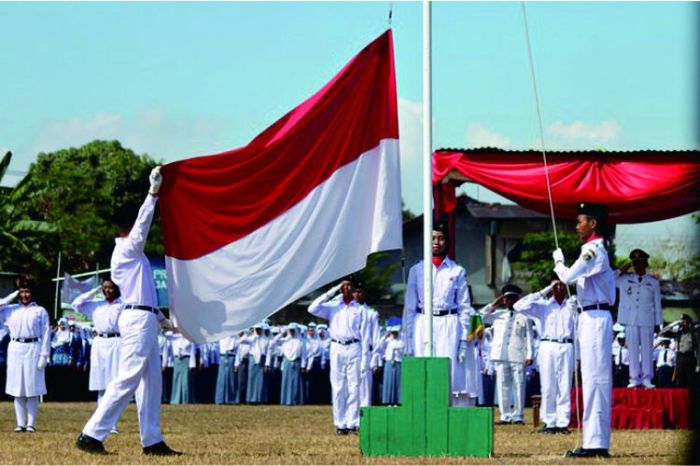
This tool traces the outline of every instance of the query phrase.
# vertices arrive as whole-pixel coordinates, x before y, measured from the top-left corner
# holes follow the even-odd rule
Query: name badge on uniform
[[[628,287],[627,290],[627,294],[629,295],[633,294],[631,293],[633,292],[631,287]]]

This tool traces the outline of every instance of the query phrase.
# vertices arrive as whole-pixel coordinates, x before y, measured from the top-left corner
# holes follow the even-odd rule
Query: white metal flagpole
[[[433,327],[432,296],[432,241],[433,219],[432,196],[432,118],[431,103],[432,99],[431,72],[432,61],[431,56],[431,0],[423,0],[423,215],[424,219],[423,228],[423,257],[424,261],[423,294],[423,310],[426,322],[426,332],[427,338],[425,342],[426,348],[425,355],[433,357]]]
[[[57,271],[55,291],[55,296],[54,317],[55,321],[57,318],[59,303],[59,291],[60,281],[57,279],[60,278],[61,262],[61,255],[62,257],[61,251],[59,251],[57,261]]]

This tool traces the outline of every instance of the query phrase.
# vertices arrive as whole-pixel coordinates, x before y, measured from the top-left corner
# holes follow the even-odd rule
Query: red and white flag
[[[355,56],[327,85],[255,138],[249,145],[227,152],[175,162],[164,166],[160,199],[170,304],[184,335],[197,342],[214,341],[259,322],[281,308],[325,284],[364,267],[369,253],[402,248],[402,228],[397,102],[392,37],[389,29]]]

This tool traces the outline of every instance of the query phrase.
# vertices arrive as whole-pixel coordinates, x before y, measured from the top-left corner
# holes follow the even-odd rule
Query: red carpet
[[[687,389],[644,389],[614,388],[611,423],[613,429],[662,429],[666,428],[681,429],[688,429],[690,412],[689,393]],[[576,412],[576,405],[572,402],[571,427],[577,427]],[[582,397],[579,390],[579,398],[581,417],[583,417],[583,404]],[[574,400],[577,390],[572,389],[572,401]]]

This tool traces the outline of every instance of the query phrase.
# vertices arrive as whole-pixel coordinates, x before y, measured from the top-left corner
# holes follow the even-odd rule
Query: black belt
[[[190,358],[190,356],[189,355],[185,355],[183,356],[175,356],[175,358],[180,360]]]
[[[159,314],[159,308],[143,305],[128,304],[124,306],[124,309],[141,310],[151,312],[155,314]]]
[[[573,339],[569,338],[565,338],[560,340],[556,339],[543,339],[545,338],[539,340],[542,342],[546,342],[563,343],[573,343]]]
[[[343,345],[348,345],[356,343],[358,343],[361,341],[358,339],[348,340],[343,342],[338,340],[332,339],[331,341],[338,344]]]
[[[233,357],[237,354],[234,352],[228,352],[221,354],[226,357]]]
[[[610,311],[612,310],[612,306],[610,304],[606,303],[600,303],[598,304],[594,304],[585,306],[581,309],[584,311],[597,310],[605,310]]]
[[[98,336],[103,338],[107,338],[120,337],[120,333],[98,333]]]
[[[454,314],[456,314],[460,311],[458,309],[440,310],[435,310],[435,308],[432,312],[433,317],[434,316],[442,316]],[[424,311],[422,308],[418,308],[416,312],[423,315]]]
[[[12,338],[12,341],[23,343],[31,343],[39,341],[39,338],[37,337],[33,338]]]

